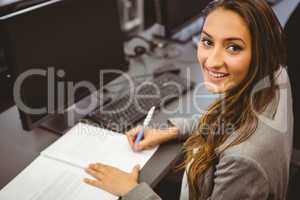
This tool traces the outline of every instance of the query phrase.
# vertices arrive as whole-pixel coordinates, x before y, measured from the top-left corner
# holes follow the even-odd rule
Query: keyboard
[[[135,126],[137,122],[141,121],[145,117],[152,106],[154,106],[157,108],[161,108],[176,99],[177,99],[193,87],[194,83],[175,74],[171,73],[164,73],[156,77],[151,80],[144,82],[137,87],[134,92],[128,92],[120,98],[94,111],[87,116],[88,120],[90,120],[99,125],[100,127],[123,133],[127,130]]]

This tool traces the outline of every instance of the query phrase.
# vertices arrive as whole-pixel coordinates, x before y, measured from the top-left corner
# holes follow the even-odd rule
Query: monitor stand
[[[72,109],[72,107],[65,112],[63,113],[54,114],[47,120],[38,127],[46,130],[57,134],[62,135],[68,131],[71,128],[88,114],[90,113],[86,112],[77,113],[75,108],[74,105]],[[91,97],[88,97],[77,103],[76,102],[76,106],[79,108],[83,108],[87,107],[89,101],[87,100]],[[102,106],[110,102],[111,98],[107,96],[103,96],[102,101],[97,105],[95,109],[100,106]]]

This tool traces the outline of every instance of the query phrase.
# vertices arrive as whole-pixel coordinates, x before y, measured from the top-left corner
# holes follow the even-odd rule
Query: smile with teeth
[[[207,70],[209,75],[215,78],[223,78],[229,75],[229,74],[222,73],[218,72],[212,72],[214,71]]]

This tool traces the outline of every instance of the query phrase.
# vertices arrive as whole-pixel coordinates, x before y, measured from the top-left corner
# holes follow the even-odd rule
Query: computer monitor
[[[158,16],[160,16],[161,23],[164,27],[164,37],[171,39],[177,40],[181,42],[186,42],[190,39],[192,35],[200,31],[201,21],[199,25],[195,24],[194,27],[190,27],[190,29],[180,35],[175,35],[179,32],[185,27],[189,25],[199,18],[202,10],[206,7],[211,0],[162,0],[164,1],[159,1],[160,5],[156,6],[161,10]]]
[[[12,13],[0,17],[0,26],[6,38],[5,49],[7,57],[7,61],[13,70],[15,80],[28,73],[20,88],[20,96],[23,103],[31,108],[38,108],[49,107],[49,101],[54,99],[54,110],[58,110],[58,84],[66,83],[64,90],[64,107],[67,108],[71,103],[67,97],[67,83],[72,82],[74,85],[82,81],[87,81],[91,83],[99,89],[100,82],[106,84],[121,74],[112,73],[103,77],[104,80],[100,80],[100,71],[114,69],[122,71],[127,71],[128,63],[125,59],[123,45],[124,37],[121,31],[117,4],[117,0],[91,0],[87,1],[77,0],[51,0],[46,2]],[[30,130],[38,126],[50,116],[48,108],[46,113],[33,114],[19,107],[20,115],[24,130]],[[75,102],[90,94],[89,91],[84,88],[76,91]],[[52,76],[55,85],[49,86],[49,78],[51,70],[53,71]],[[30,73],[38,73],[34,75],[30,75]],[[54,88],[54,92],[49,90]]]

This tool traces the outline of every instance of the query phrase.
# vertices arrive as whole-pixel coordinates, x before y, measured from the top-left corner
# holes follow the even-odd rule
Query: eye
[[[206,38],[202,38],[201,40],[201,44],[205,47],[208,48],[212,46],[213,46],[213,42],[210,40]]]
[[[238,45],[234,44],[232,44],[228,46],[227,49],[232,53],[237,53],[243,50],[243,48]]]

